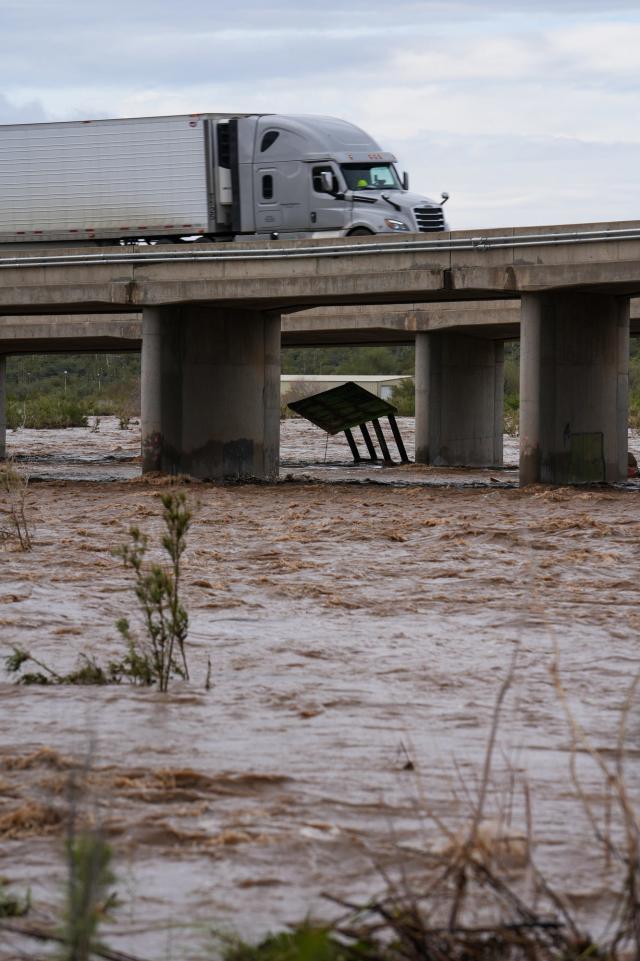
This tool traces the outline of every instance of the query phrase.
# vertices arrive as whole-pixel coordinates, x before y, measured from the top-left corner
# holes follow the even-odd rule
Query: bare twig
[[[514,678],[519,648],[518,644],[514,649],[508,671],[499,689],[493,712],[490,731],[485,753],[482,776],[476,805],[466,839],[460,849],[456,874],[456,894],[453,901],[449,921],[450,930],[457,926],[458,917],[465,897],[467,877],[467,868],[477,841],[478,831],[483,818],[490,778],[492,762],[503,702]]]
[[[20,474],[10,458],[0,464],[0,491],[4,504],[0,501],[0,517],[5,516],[8,520],[9,526],[0,526],[0,540],[16,540],[22,552],[31,550],[33,542],[30,522],[28,516],[27,507],[28,487],[29,481],[27,477]]]
[[[0,919],[0,930],[39,941],[53,943],[66,946],[66,939],[54,930],[30,923],[24,923]],[[101,945],[92,946],[92,953],[106,961],[145,961],[142,958],[108,948]]]

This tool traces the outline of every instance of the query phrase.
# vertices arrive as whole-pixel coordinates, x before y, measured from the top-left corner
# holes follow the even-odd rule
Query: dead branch
[[[42,942],[54,943],[64,946],[66,945],[66,939],[51,929],[28,923],[24,923],[0,919],[0,930]],[[105,961],[145,961],[142,958],[118,951],[113,950],[103,946],[96,946],[91,949],[93,954]]]

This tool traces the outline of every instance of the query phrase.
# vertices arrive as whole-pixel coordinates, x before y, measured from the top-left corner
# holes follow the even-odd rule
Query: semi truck
[[[174,242],[201,238],[216,241],[276,238],[340,237],[365,234],[440,231],[447,229],[442,209],[447,193],[437,202],[410,192],[407,174],[398,175],[395,158],[356,125],[332,117],[261,114],[203,113],[175,116],[0,125],[0,245],[39,244]]]

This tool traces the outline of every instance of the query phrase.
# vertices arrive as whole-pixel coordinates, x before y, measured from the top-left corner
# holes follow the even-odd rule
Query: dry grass
[[[21,475],[10,458],[0,463],[0,543],[16,544],[21,551],[30,551],[33,545],[32,526],[29,516],[28,505],[29,484],[28,477]]]
[[[54,833],[60,830],[64,822],[64,816],[60,811],[49,805],[35,801],[31,801],[22,804],[7,813],[0,816],[0,839],[8,840],[38,836]]]
[[[607,924],[598,932],[589,931],[584,916],[579,917],[562,893],[553,889],[535,862],[530,798],[526,784],[523,791],[527,830],[519,835],[508,828],[508,816],[493,821],[484,814],[491,784],[491,769],[502,705],[515,673],[516,655],[498,693],[475,803],[466,830],[454,832],[423,803],[423,810],[447,840],[430,859],[427,878],[408,875],[401,863],[393,874],[379,867],[383,885],[382,893],[363,904],[327,897],[347,911],[329,930],[354,961],[364,955],[370,961],[543,961],[620,961],[640,958],[640,821],[625,778],[625,749],[629,716],[640,686],[640,672],[632,679],[621,707],[615,760],[609,761],[592,744],[572,711],[556,658],[551,667],[552,678],[571,733],[570,775],[578,807],[586,814],[592,835],[583,839],[601,858],[603,889],[612,905]],[[592,795],[583,788],[578,771],[578,757],[586,755],[602,774],[605,801],[597,807]],[[509,797],[505,806],[511,811],[514,797]]]

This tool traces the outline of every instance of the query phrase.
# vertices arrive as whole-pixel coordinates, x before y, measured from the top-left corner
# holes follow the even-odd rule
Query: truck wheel
[[[373,236],[373,231],[363,227],[357,227],[350,231],[346,236]]]

